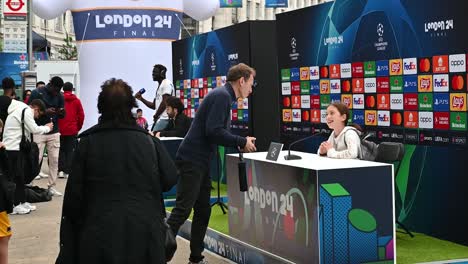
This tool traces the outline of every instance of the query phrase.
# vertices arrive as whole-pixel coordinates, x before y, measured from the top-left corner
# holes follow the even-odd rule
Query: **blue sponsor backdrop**
[[[386,76],[388,69],[378,69],[384,66],[384,61],[399,58],[419,58],[418,63],[427,58],[428,65],[417,65],[419,75],[421,68],[427,67],[427,73],[432,74],[432,55],[467,54],[468,44],[468,20],[464,0],[429,0],[425,1],[395,0],[384,1],[374,0],[355,1],[338,0],[316,6],[277,15],[279,69],[285,69],[355,62],[376,61],[376,76]],[[373,128],[377,135],[390,134],[390,140],[412,142],[406,146],[406,154],[399,174],[396,178],[397,206],[396,216],[411,229],[445,239],[468,245],[468,210],[467,206],[459,201],[466,200],[465,190],[468,185],[468,179],[462,175],[468,168],[467,132],[454,131],[405,129],[400,122],[387,129],[378,127]],[[449,81],[450,90],[444,93],[434,92],[434,112],[450,112],[450,101],[449,94],[453,84]],[[282,138],[283,142],[290,142],[305,134],[291,133],[312,125],[305,123],[283,124]],[[414,76],[403,74],[404,87],[403,92],[417,93]],[[305,148],[311,152],[316,152],[320,140],[313,141]],[[354,121],[362,124],[359,110],[353,109]],[[398,115],[397,120],[403,121],[403,111],[391,111],[391,115]],[[437,89],[445,89],[446,84],[437,78]],[[466,72],[460,75],[466,84]],[[466,94],[466,85],[460,91]],[[462,118],[466,111],[460,111]],[[418,143],[427,145],[411,145]],[[452,77],[456,74],[446,74]],[[451,124],[456,121],[451,119]]]

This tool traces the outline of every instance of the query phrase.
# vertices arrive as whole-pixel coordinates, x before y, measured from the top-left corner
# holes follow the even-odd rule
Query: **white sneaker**
[[[18,214],[20,215],[29,214],[31,210],[26,208],[21,204],[18,205],[14,207],[12,213],[10,214],[14,215]]]
[[[35,211],[37,209],[36,206],[32,205],[28,202],[26,202],[22,204],[23,207],[30,210],[31,211]]]
[[[47,178],[50,176],[42,172],[40,172],[38,176],[40,176],[42,178]]]
[[[33,179],[36,180],[40,180],[42,178],[40,177],[42,176],[38,175]]]
[[[62,178],[67,179],[69,175],[70,174],[65,173],[62,171],[61,170],[58,174],[58,178]]]
[[[54,188],[53,187],[49,187],[48,192],[49,190],[49,193],[53,196],[62,196],[63,194]]]

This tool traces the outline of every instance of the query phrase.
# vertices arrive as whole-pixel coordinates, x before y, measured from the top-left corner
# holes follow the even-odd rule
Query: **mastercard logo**
[[[462,76],[458,75],[454,75],[452,78],[451,83],[453,91],[454,90],[462,90],[464,86],[464,80]]]
[[[419,67],[421,72],[429,72],[431,64],[430,60],[427,58],[425,58],[420,60]]]
[[[309,121],[309,111],[303,111],[302,114],[302,120],[305,121]]]
[[[391,115],[392,125],[399,126],[401,126],[403,121],[403,119],[401,113],[397,112],[396,112]]]
[[[329,74],[328,67],[326,66],[324,66],[320,68],[320,77],[324,78],[328,78]]]
[[[375,97],[373,96],[367,96],[366,101],[366,103],[367,107],[371,108],[375,107],[376,103]]]
[[[342,87],[343,92],[350,92],[351,90],[351,84],[349,80],[345,80],[344,82],[343,80]]]

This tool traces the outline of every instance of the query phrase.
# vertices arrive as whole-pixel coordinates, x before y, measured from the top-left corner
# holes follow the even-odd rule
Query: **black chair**
[[[400,167],[401,162],[404,156],[405,150],[403,143],[389,142],[383,142],[378,145],[377,152],[376,162],[390,163],[394,164],[394,181],[398,174]],[[400,222],[401,221],[396,220],[396,222],[410,237],[414,237],[414,236],[405,225]],[[396,182],[395,185],[396,187]]]

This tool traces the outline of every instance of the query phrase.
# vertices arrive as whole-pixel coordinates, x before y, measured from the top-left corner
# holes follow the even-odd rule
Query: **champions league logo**
[[[210,56],[211,63],[211,67],[210,65],[212,71],[216,71],[216,65],[215,54],[213,51]]]
[[[384,41],[384,27],[382,23],[378,23],[376,30],[377,35],[378,37],[378,41],[374,43],[374,45],[377,51],[385,51],[387,46],[388,46],[388,42]]]
[[[290,59],[293,60],[293,61],[298,59],[299,55],[296,50],[297,46],[297,40],[294,38],[296,37],[292,37],[290,42],[291,48]]]

